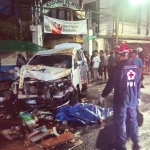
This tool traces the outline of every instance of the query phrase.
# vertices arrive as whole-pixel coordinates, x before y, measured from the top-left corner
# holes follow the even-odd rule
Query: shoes
[[[127,150],[126,146],[125,145],[117,146],[117,144],[116,143],[112,143],[110,146],[110,150],[111,149],[115,150],[113,149],[118,150]]]
[[[126,146],[124,145],[123,145],[119,147],[116,147],[116,150],[127,150]]]
[[[136,145],[134,144],[132,148],[132,150],[140,150],[141,148],[142,147],[138,144]]]

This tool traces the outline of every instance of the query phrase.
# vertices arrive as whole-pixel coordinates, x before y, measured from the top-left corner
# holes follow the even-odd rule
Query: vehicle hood
[[[39,80],[44,81],[56,80],[64,77],[69,75],[71,73],[71,69],[61,68],[51,67],[39,65],[35,66],[29,65],[26,65],[22,66],[22,67],[18,73],[18,76],[20,76],[20,80],[24,79],[22,78],[30,77],[30,78]]]

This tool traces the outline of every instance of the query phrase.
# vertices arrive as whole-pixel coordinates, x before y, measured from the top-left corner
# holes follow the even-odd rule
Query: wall
[[[9,70],[14,69],[14,67],[16,64],[18,53],[21,53],[25,58],[26,59],[27,59],[26,54],[26,52],[1,52],[1,68],[3,71],[7,70],[11,69]]]
[[[103,50],[105,50],[105,40],[103,38],[100,38],[96,39],[96,40],[98,44],[98,51]]]
[[[125,21],[123,25],[123,22],[120,22],[119,25],[119,35],[128,36],[144,37],[150,37],[150,34],[146,35],[147,23],[147,3],[144,3],[140,5],[141,9],[141,13],[139,14],[141,14],[140,21],[141,21],[140,28],[140,34],[138,34],[138,24],[136,20],[135,23],[130,23]],[[132,6],[135,10],[136,9],[137,12],[140,11],[138,10],[139,6]],[[122,31],[122,26],[123,28],[123,34]],[[137,17],[136,15],[135,17]]]
[[[100,30],[99,35],[110,35],[112,34],[113,26],[113,12],[114,0],[100,0],[100,13],[99,18],[100,18],[99,22],[100,26],[99,24]]]
[[[141,21],[140,30],[140,34],[137,33],[138,27],[138,22],[137,18],[138,14],[135,13],[135,22],[124,21],[124,25],[121,23],[123,23],[120,16],[119,19],[120,19],[119,26],[119,35],[137,37],[150,37],[150,32],[149,35],[146,35],[146,26],[150,31],[150,27],[147,27],[147,17],[148,3],[142,3],[139,5],[132,5],[132,4],[128,2],[128,8],[130,5],[130,9],[131,13],[130,12],[128,13],[126,8],[125,10],[125,14],[131,15],[133,10],[139,12],[139,7],[141,7],[141,15],[140,19]],[[100,0],[100,13],[99,17],[100,19],[99,24],[100,30],[99,35],[103,35],[107,37],[107,36],[111,36],[113,33],[113,24],[114,12],[115,0]],[[83,0],[84,4],[91,2],[95,1],[94,0],[90,1],[91,0]],[[123,34],[122,31],[122,26],[123,28]],[[150,7],[150,3],[149,1],[149,5]],[[118,14],[121,15],[122,13]],[[125,7],[124,4],[123,7]],[[122,9],[119,10],[122,11]],[[132,17],[134,17],[133,14]],[[150,22],[149,23],[150,25]]]
[[[16,65],[16,62],[18,53],[21,53],[25,58],[26,59],[27,59],[26,54],[26,52],[1,52],[1,65]]]

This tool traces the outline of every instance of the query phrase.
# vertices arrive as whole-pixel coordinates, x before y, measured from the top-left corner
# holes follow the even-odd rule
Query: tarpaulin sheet
[[[84,124],[97,123],[101,120],[99,119],[105,119],[109,116],[112,116],[113,114],[113,109],[111,108],[102,108],[92,104],[83,103],[79,103],[73,106],[62,106],[56,115],[56,118],[63,122],[64,121],[78,123]]]

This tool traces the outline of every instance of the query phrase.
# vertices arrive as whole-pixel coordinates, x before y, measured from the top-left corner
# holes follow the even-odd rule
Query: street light
[[[147,0],[130,0],[133,5],[139,4],[142,3],[149,1]]]

